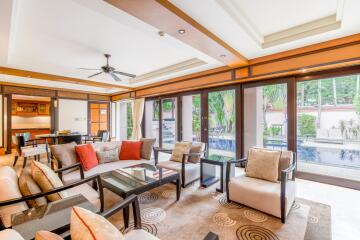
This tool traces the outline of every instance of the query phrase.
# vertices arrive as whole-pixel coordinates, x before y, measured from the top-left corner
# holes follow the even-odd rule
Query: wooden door
[[[109,131],[109,105],[108,103],[98,102],[93,102],[89,103],[89,119],[90,127],[89,125],[90,132],[93,136],[97,135],[98,130],[105,130]]]

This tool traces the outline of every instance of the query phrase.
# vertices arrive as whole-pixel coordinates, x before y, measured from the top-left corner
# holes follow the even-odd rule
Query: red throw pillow
[[[84,170],[86,171],[91,169],[98,165],[98,161],[95,150],[91,144],[84,144],[86,145],[81,145],[75,146],[75,150],[78,158]]]
[[[141,158],[141,148],[142,142],[140,141],[122,141],[121,148],[119,156],[120,161],[121,160],[140,160]]]

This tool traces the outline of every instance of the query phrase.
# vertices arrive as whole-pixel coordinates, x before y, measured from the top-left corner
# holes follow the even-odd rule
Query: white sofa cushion
[[[246,177],[244,173],[239,176],[230,180],[229,185],[229,196],[230,200],[253,208],[264,212],[277,217],[281,217],[280,197],[281,191],[281,184],[255,178]],[[286,202],[285,206],[286,210],[286,216],[289,211],[295,198],[295,181],[289,181],[285,184],[287,185],[286,196]]]
[[[100,200],[98,192],[92,188],[89,184],[85,183],[75,187],[68,189],[67,192],[69,196],[69,197],[81,194],[93,205],[99,210],[100,210]]]
[[[200,163],[186,163],[185,166],[185,184],[186,184],[195,180],[199,178],[200,176]],[[172,160],[168,161],[158,162],[157,167],[169,169],[173,170],[179,173],[181,177],[182,164],[181,162],[171,161]]]
[[[0,167],[0,201],[4,201],[22,197],[18,184],[18,178],[16,173],[14,169],[8,166]],[[21,212],[28,209],[28,205],[24,202],[19,203],[8,206],[4,206],[0,208],[0,213],[3,224],[7,227],[11,227],[11,215],[15,213]]]
[[[158,240],[160,239],[156,237],[148,232],[143,230],[144,229],[135,229],[137,230],[133,230],[124,235],[125,240]]]
[[[154,160],[147,160],[141,159],[143,160],[121,160],[113,162],[103,164],[99,164],[99,165],[89,170],[84,172],[85,177],[93,176],[94,175],[103,173],[108,172],[112,170],[118,169],[135,165],[143,163],[154,164]],[[64,175],[63,174],[62,180],[65,185],[75,182],[79,180],[80,180],[80,170],[77,170]]]
[[[7,229],[0,231],[0,239],[3,240],[24,240],[24,239],[19,233],[12,229]]]

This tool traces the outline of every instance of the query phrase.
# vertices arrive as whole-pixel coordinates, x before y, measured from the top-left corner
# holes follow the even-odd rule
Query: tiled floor
[[[298,197],[330,205],[332,209],[332,230],[333,240],[360,240],[360,191],[314,182],[298,179],[297,180],[297,195]],[[13,160],[13,156],[9,155],[7,156],[0,156],[0,166],[7,165],[11,165]],[[21,169],[22,161],[19,161],[16,167],[19,173]]]

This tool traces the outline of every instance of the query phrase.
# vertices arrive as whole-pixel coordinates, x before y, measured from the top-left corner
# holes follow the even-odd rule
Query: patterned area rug
[[[214,186],[207,188],[200,188],[197,183],[182,190],[180,201],[175,202],[175,185],[168,184],[143,194],[139,196],[143,228],[163,240],[172,239],[203,239],[210,230],[219,235],[221,239],[228,240],[232,239],[247,240],[321,240],[331,240],[330,206],[325,205],[301,199],[297,199],[287,219],[287,223],[283,225],[279,219],[247,207],[235,204],[227,204],[225,194],[217,193]],[[130,228],[124,230],[123,225],[122,214],[118,213],[109,220],[125,233],[133,228],[133,223],[130,223]],[[111,192],[106,191],[105,195],[106,205],[108,208],[121,199]],[[320,235],[316,229],[324,230]]]

